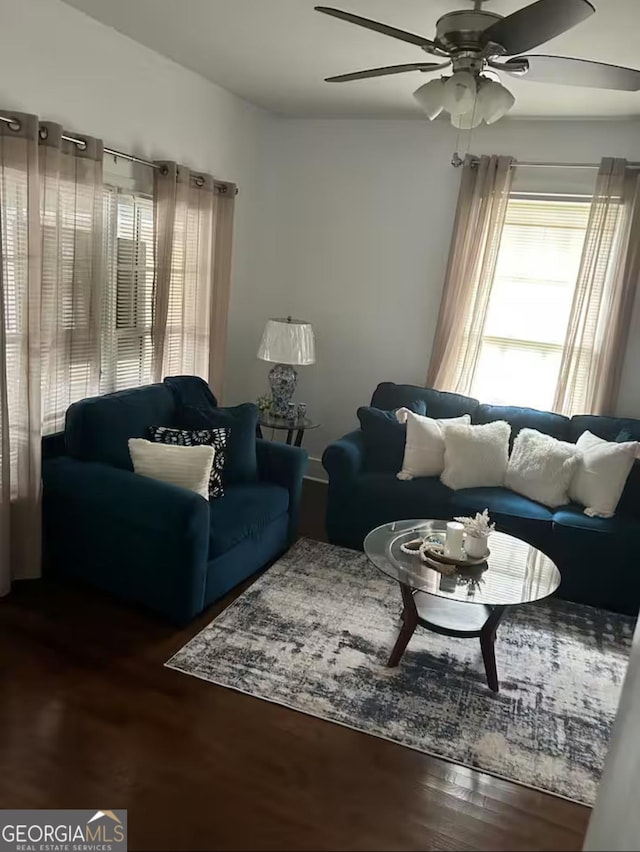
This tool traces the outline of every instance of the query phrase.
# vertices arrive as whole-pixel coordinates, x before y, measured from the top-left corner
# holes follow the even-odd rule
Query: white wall
[[[261,286],[270,292],[270,316],[292,314],[314,323],[318,345],[318,364],[301,370],[298,397],[308,403],[309,413],[323,421],[323,428],[304,439],[313,456],[320,456],[326,443],[357,425],[355,409],[367,403],[377,382],[384,380],[424,384],[437,317],[451,235],[460,172],[449,165],[456,140],[455,131],[443,122],[356,120],[293,120],[276,121],[268,130],[266,147],[269,170],[268,237],[263,233]],[[475,153],[509,153],[522,160],[580,162],[596,162],[604,155],[617,155],[640,161],[640,121],[604,122],[506,121],[475,133],[472,148]],[[622,407],[628,414],[640,416],[640,382],[633,368],[625,376]],[[630,362],[637,363],[640,355],[640,300],[637,301]],[[256,364],[251,392],[264,385],[266,370]]]
[[[236,219],[234,269],[229,336],[228,394],[247,368],[243,332],[251,306],[264,313],[254,294],[252,234],[257,228],[258,196],[262,171],[260,164],[261,129],[271,120],[268,114],[58,0],[0,0],[0,108],[31,112],[63,124],[65,128],[98,136],[110,147],[148,158],[170,158],[240,184]]]
[[[318,457],[326,444],[355,425],[356,406],[367,403],[377,382],[385,379],[423,383],[436,321],[451,234],[459,175],[448,163],[455,146],[455,133],[445,122],[356,120],[285,120],[258,110],[204,79],[57,0],[0,0],[0,108],[29,111],[60,122],[69,129],[101,136],[108,145],[146,157],[175,159],[239,183],[226,393],[229,403],[255,397],[266,389],[267,367],[255,358],[265,318],[292,313],[315,323],[318,343],[318,365],[300,369],[299,399],[308,402],[310,414],[323,422],[323,428],[308,435],[304,444]],[[473,151],[510,153],[521,159],[593,161],[606,154],[640,159],[640,122],[582,122],[507,121],[475,133]],[[620,411],[640,416],[640,383],[634,366],[640,360],[640,304],[638,300]]]

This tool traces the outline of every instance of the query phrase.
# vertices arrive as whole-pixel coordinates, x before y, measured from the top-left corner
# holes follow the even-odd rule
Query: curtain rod
[[[104,154],[132,162],[139,163],[157,170],[161,169],[161,166],[151,161],[130,154],[106,147],[103,147]],[[21,129],[21,123],[19,119],[4,116],[0,114],[0,121],[9,125],[10,129],[17,131]],[[86,146],[86,140],[63,133],[61,137],[64,140],[72,143],[82,149]],[[229,191],[230,185],[214,179],[214,186],[221,194],[225,194]],[[237,195],[239,191],[236,186],[235,193]]]
[[[571,163],[551,162],[547,163],[543,162],[528,161],[515,161],[512,167],[526,167],[535,168],[539,167],[554,168],[596,169],[600,169],[600,163]],[[640,168],[640,162],[628,162],[626,167],[633,168]]]
[[[537,168],[555,168],[578,169],[600,169],[600,163],[574,163],[552,162],[528,161],[519,161],[515,160],[512,164],[512,168],[518,167]],[[452,161],[452,165],[457,168],[463,165],[464,160],[454,155]],[[640,162],[628,162],[626,167],[634,169],[640,169]],[[479,158],[474,158],[471,164],[475,165],[479,162]]]

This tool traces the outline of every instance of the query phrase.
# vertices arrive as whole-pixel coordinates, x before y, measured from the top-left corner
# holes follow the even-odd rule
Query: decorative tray
[[[419,556],[422,560],[428,563],[437,563],[440,565],[447,565],[459,567],[469,567],[482,564],[487,560],[490,555],[489,548],[482,557],[470,557],[465,554],[465,559],[458,559],[445,555],[444,548],[444,540],[439,537],[434,536],[430,536],[426,539],[417,538],[401,545],[401,550],[405,553],[409,555]]]
[[[423,560],[428,561],[433,561],[442,564],[451,565],[459,567],[468,567],[478,565],[486,562],[490,554],[489,548],[482,557],[472,557],[465,555],[465,559],[456,559],[445,554],[444,549],[444,544],[440,543],[425,541],[420,549],[420,555]]]

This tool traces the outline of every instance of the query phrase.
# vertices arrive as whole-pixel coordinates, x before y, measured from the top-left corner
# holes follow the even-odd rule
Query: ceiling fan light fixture
[[[453,75],[446,80],[443,90],[443,103],[444,107],[452,116],[465,114],[472,110],[476,99],[477,90],[475,77],[469,71],[456,71]]]
[[[420,87],[412,94],[426,114],[429,119],[433,120],[438,117],[444,108],[443,100],[444,94],[445,78],[441,78],[430,81]]]
[[[478,87],[477,108],[481,116],[489,125],[495,123],[506,115],[515,103],[515,98],[511,92],[499,82],[485,78],[480,78]]]
[[[483,120],[483,116],[481,111],[476,104],[469,112],[455,115],[451,115],[451,122],[452,126],[460,130],[471,130],[479,126]]]

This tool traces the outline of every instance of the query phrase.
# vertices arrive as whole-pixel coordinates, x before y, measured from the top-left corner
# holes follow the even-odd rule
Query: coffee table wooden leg
[[[411,589],[401,583],[400,585],[404,608],[402,615],[402,619],[403,623],[388,662],[388,667],[394,667],[398,665],[403,654],[418,624],[418,613]]]
[[[498,626],[507,607],[495,607],[490,614],[481,631],[480,641],[488,685],[491,690],[495,692],[499,692],[499,684],[495,656],[495,640]]]

